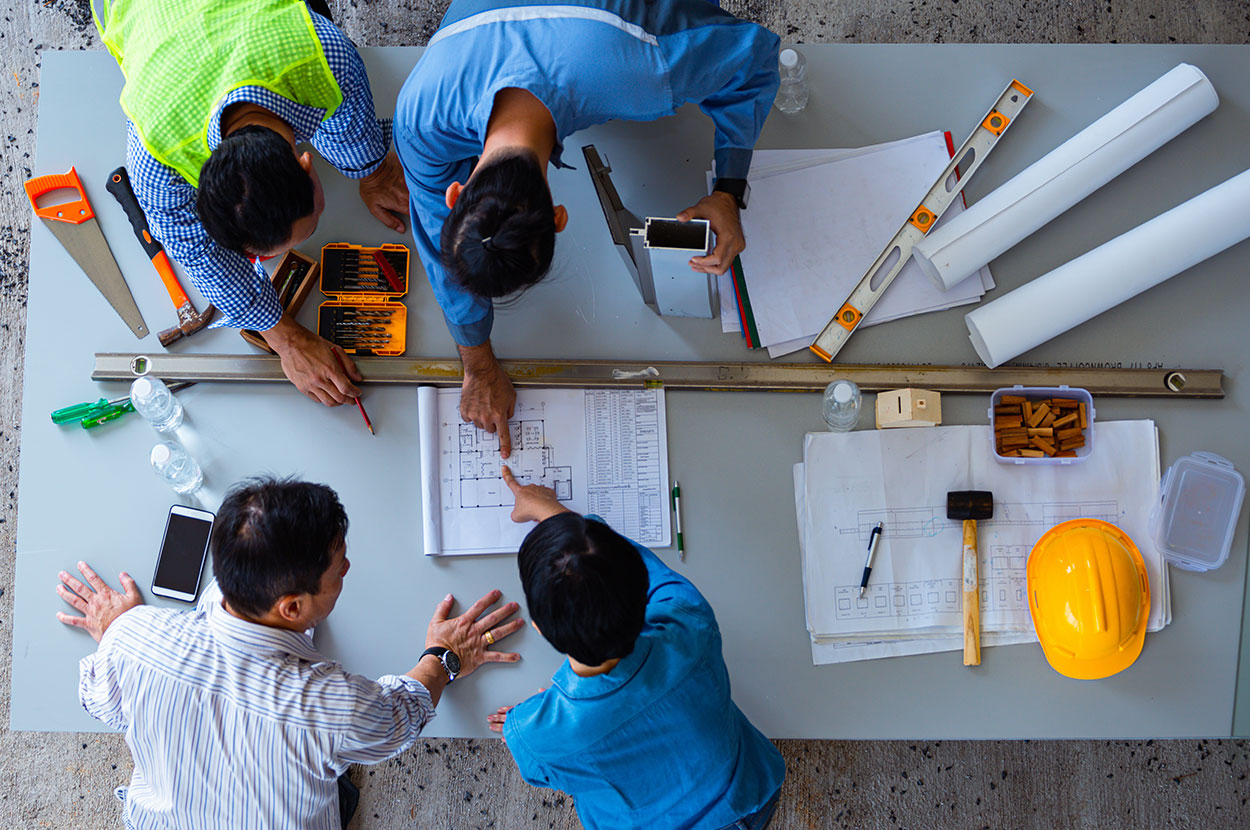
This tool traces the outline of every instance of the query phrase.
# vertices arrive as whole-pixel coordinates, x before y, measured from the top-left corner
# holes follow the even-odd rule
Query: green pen
[[[680,560],[684,562],[685,557],[683,533],[682,534],[681,500],[680,483],[674,480],[671,495],[676,525],[676,542]]]

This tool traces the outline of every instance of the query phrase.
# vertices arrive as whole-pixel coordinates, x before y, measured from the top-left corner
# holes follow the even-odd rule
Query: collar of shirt
[[[237,648],[258,655],[289,655],[312,662],[326,662],[327,658],[317,651],[309,634],[265,625],[248,621],[235,616],[229,612],[219,602],[211,604],[207,610],[209,627],[218,638]]]
[[[553,682],[567,697],[575,699],[586,699],[604,696],[619,690],[635,676],[645,662],[651,650],[652,644],[651,639],[640,636],[635,643],[634,650],[608,672],[590,677],[581,677],[573,671],[567,659],[553,677]]]
[[[245,86],[232,91],[223,98],[213,113],[207,132],[209,150],[215,150],[221,141],[221,119],[224,112],[229,106],[239,103],[252,103],[274,113],[291,127],[297,142],[310,141],[325,116],[325,110],[292,102],[263,87],[257,86]]]

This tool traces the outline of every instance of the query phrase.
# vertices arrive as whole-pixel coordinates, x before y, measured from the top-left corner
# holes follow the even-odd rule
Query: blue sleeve
[[[173,170],[152,157],[143,145],[132,122],[127,123],[127,168],[136,197],[146,216],[153,234],[165,247],[170,257],[179,264],[201,294],[221,312],[222,316],[212,327],[226,326],[267,330],[277,324],[282,313],[274,287],[262,268],[249,262],[243,255],[226,250],[213,241],[200,221],[196,209],[196,189]]]
[[[779,84],[778,61],[779,37],[763,27],[743,20],[696,27],[662,38],[662,46],[670,62],[674,97],[677,102],[695,101],[715,124],[714,153],[716,175],[731,178],[746,178],[754,147],[772,106]]]
[[[504,723],[502,735],[523,780],[532,786],[556,789],[555,778],[551,770],[532,753],[524,739],[523,720],[525,714],[517,712],[525,705],[523,701],[510,711]]]
[[[489,339],[493,323],[493,306],[489,300],[476,297],[455,282],[441,265],[439,242],[442,226],[450,211],[445,202],[445,190],[454,182],[466,182],[472,170],[472,159],[464,158],[450,163],[432,158],[429,147],[438,139],[427,136],[416,137],[405,112],[405,98],[402,92],[397,112],[396,147],[404,172],[410,195],[411,224],[416,247],[438,303],[455,342],[465,347],[481,345]]]
[[[317,14],[310,12],[316,33],[322,44],[328,63],[343,95],[342,103],[330,117],[321,122],[311,139],[313,145],[324,159],[350,179],[362,179],[373,173],[385,158],[391,142],[389,122],[377,120],[369,79],[360,55],[348,38],[329,21]]]

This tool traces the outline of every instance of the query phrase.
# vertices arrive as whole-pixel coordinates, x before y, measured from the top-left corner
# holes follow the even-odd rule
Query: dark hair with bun
[[[536,155],[529,151],[519,150],[504,154],[479,167],[461,192],[441,231],[440,246],[442,264],[459,284],[475,295],[484,298],[504,297],[538,283],[550,269],[556,234],[552,196]]]

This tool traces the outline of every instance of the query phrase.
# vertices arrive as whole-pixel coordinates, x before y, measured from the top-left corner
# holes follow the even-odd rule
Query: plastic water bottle
[[[184,411],[181,404],[161,379],[153,377],[140,377],[132,383],[130,398],[136,412],[143,416],[158,432],[167,432],[177,429],[183,422]]]
[[[793,48],[786,48],[780,52],[779,61],[780,83],[775,102],[776,107],[785,114],[794,114],[800,112],[806,107],[809,97],[807,63],[803,55]]]
[[[200,465],[185,449],[171,442],[160,442],[152,448],[150,459],[153,471],[179,495],[188,495],[198,490],[203,482],[203,474]]]
[[[828,385],[825,390],[822,403],[822,415],[829,429],[836,432],[848,432],[856,426],[861,408],[862,396],[857,384],[848,380],[836,380]]]

